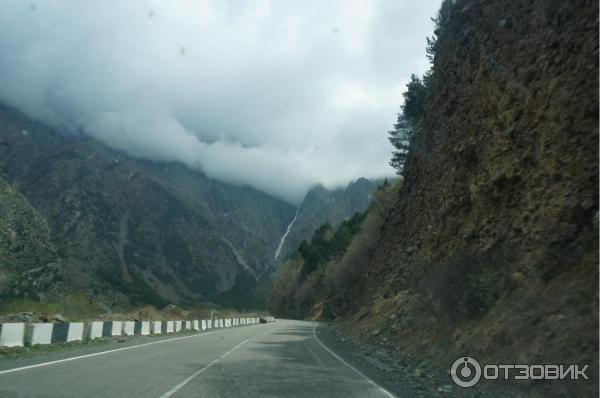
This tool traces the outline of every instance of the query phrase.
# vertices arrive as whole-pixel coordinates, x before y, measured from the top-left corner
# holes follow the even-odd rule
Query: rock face
[[[467,354],[488,363],[588,363],[595,382],[564,383],[547,386],[549,395],[597,394],[598,355],[598,3],[594,1],[562,2],[486,2],[470,0],[444,3],[429,99],[422,131],[413,144],[405,169],[405,181],[397,202],[383,228],[379,244],[363,275],[364,287],[355,293],[353,310],[346,314],[357,331],[361,326],[384,330],[389,343],[420,355],[437,356],[445,361]]]
[[[4,298],[45,295],[48,290],[29,286],[47,278],[27,277],[26,272],[36,268],[38,273],[49,274],[53,288],[74,289],[124,305],[149,303],[159,305],[171,302],[183,305],[199,302],[213,302],[229,306],[259,307],[269,282],[260,278],[262,273],[273,266],[273,253],[295,210],[291,205],[250,188],[223,184],[178,164],[136,160],[87,138],[58,134],[15,111],[0,106],[0,270],[0,293]]]
[[[297,216],[277,256],[277,264],[281,265],[297,250],[302,240],[310,240],[317,229],[327,221],[335,228],[344,221],[352,217],[355,213],[365,211],[371,203],[372,195],[383,182],[382,180],[369,180],[365,178],[360,178],[344,188],[329,190],[320,185],[312,188],[306,195],[298,209]]]
[[[32,294],[39,290],[49,292],[56,281],[56,273],[58,269],[56,249],[50,237],[50,229],[44,217],[34,209],[24,196],[14,187],[7,183],[4,179],[0,178],[0,297],[12,292],[19,296]]]

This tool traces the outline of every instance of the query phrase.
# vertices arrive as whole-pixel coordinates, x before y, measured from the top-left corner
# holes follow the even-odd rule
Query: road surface
[[[0,368],[0,398],[67,397],[246,397],[391,397],[392,395],[345,362],[321,342],[315,332],[316,324],[311,322],[280,320],[273,323],[215,330],[192,335],[172,336],[162,340],[143,340],[134,345],[93,348],[94,352],[86,352],[84,348],[57,359],[50,355],[13,362],[5,360]]]

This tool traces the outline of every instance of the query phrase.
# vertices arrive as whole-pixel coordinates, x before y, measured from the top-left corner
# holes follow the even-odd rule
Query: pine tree
[[[404,164],[408,155],[410,142],[413,136],[413,128],[402,112],[398,116],[398,121],[394,126],[394,130],[389,131],[390,136],[388,139],[395,149],[392,153],[392,158],[389,164],[397,170],[397,174],[401,174],[403,171]]]
[[[401,107],[404,117],[415,126],[420,122],[424,115],[425,111],[425,105],[427,94],[427,90],[421,79],[416,75],[412,73],[410,82],[407,85],[407,90],[403,93],[404,103]]]

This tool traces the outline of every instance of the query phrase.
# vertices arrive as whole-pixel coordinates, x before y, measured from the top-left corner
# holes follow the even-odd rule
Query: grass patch
[[[65,296],[58,301],[54,300],[53,301],[43,300],[38,301],[24,298],[18,298],[7,301],[0,304],[0,314],[14,314],[24,312],[39,313],[56,314],[60,313],[70,321],[80,321],[97,318],[103,312],[90,297],[82,293],[73,293]]]

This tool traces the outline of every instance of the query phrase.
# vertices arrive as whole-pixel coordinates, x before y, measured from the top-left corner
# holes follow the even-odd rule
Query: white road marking
[[[349,368],[365,379],[371,384],[376,387],[379,391],[385,395],[390,398],[396,398],[394,395],[376,383],[353,366],[347,362],[326,346],[318,337],[316,333],[317,324],[314,325],[313,331],[313,335],[316,340],[321,346],[323,348],[328,352],[334,357]]]
[[[0,375],[41,367],[52,365],[75,360],[98,356],[115,352],[147,346],[157,344],[163,343],[176,340],[185,339],[204,336],[212,334],[218,332],[214,331],[213,332],[209,332],[190,336],[186,336],[173,338],[131,346],[100,352],[68,358],[52,361],[21,367],[0,371]]]
[[[167,392],[160,396],[160,398],[166,398],[170,397],[184,387],[191,381],[196,377],[208,369],[213,365],[249,341],[251,339],[247,339],[240,343],[227,352],[218,357],[196,372],[187,378]]]

